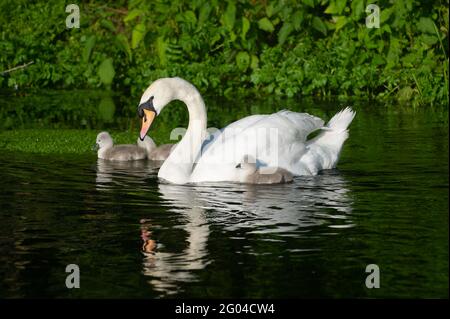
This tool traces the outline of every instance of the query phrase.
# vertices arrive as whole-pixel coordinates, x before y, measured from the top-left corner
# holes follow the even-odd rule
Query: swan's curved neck
[[[187,107],[189,114],[189,122],[187,130],[181,141],[177,145],[170,155],[163,164],[159,170],[158,177],[173,183],[182,184],[189,182],[190,176],[192,172],[195,161],[201,150],[202,143],[206,135],[207,116],[204,102],[200,94],[194,86],[190,85],[177,92],[175,98],[184,102]]]

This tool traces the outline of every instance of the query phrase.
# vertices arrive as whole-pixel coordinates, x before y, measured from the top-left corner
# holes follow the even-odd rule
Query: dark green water
[[[75,155],[43,155],[0,151],[0,297],[141,298],[170,297],[400,297],[448,297],[448,110],[441,108],[414,109],[397,105],[377,105],[366,102],[341,103],[335,102],[318,103],[295,101],[222,101],[208,98],[209,125],[218,127],[249,114],[272,112],[286,107],[296,111],[306,111],[327,119],[348,103],[356,109],[357,115],[350,128],[350,138],[345,144],[338,169],[313,177],[297,177],[293,184],[265,186],[227,184],[196,186],[176,186],[160,183],[157,179],[157,168],[149,162],[114,165],[97,161],[95,154]],[[84,101],[81,110],[73,111],[77,103],[54,94],[50,97],[2,98],[1,119],[5,129],[23,125],[23,116],[34,104],[33,121],[35,127],[111,128],[125,129],[135,115],[133,105],[112,110]],[[171,125],[185,124],[187,116],[178,104],[173,114],[168,107],[161,116],[160,133],[155,129],[152,134],[165,141]],[[65,267],[69,264],[78,264],[81,274],[81,289],[67,289]],[[381,274],[380,289],[367,289],[365,284],[367,264],[378,264]]]

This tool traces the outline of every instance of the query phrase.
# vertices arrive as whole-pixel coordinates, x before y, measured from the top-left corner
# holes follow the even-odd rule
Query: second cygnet
[[[137,145],[133,144],[128,144],[114,145],[112,138],[108,132],[102,132],[97,135],[96,143],[96,147],[98,150],[98,158],[106,160],[117,161],[130,161],[146,159],[157,161],[164,161],[170,154],[173,144],[165,144],[157,147],[154,141],[147,135],[142,142],[138,137],[137,141]]]
[[[147,153],[147,158],[154,161],[162,161],[166,160],[169,156],[174,145],[175,144],[163,144],[159,146],[156,146],[156,145],[152,139],[151,139],[147,134],[142,142],[138,137],[137,141],[137,145],[141,147],[146,149]]]
[[[293,181],[293,176],[290,172],[285,169],[277,167],[264,167],[258,168],[256,164],[256,160],[250,155],[246,155],[241,162],[235,167],[239,169],[238,172],[241,183],[256,184],[273,184],[288,183]]]

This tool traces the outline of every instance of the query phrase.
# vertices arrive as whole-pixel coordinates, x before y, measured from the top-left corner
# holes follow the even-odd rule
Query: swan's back
[[[301,141],[305,142],[309,134],[323,127],[325,121],[315,116],[311,115],[307,113],[300,113],[294,112],[287,110],[283,110],[274,114],[283,118],[292,123],[293,126],[297,132],[297,136]]]
[[[308,135],[313,131],[322,127],[324,122],[320,118],[304,113],[297,113],[284,110],[270,115],[255,115],[244,118],[229,125],[221,132],[215,136],[214,140],[205,147],[191,176],[193,182],[208,180],[217,181],[227,180],[232,176],[236,166],[245,155],[250,155],[258,160],[258,167],[263,166],[280,167],[292,172],[298,164],[298,160],[305,153],[305,142]]]

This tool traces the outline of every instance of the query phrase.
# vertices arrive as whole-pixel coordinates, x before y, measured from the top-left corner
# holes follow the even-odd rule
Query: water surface
[[[96,160],[95,154],[73,155],[44,155],[1,151],[0,156],[0,297],[148,298],[171,297],[310,297],[448,297],[448,111],[441,108],[414,109],[400,105],[353,102],[357,115],[350,128],[350,137],[345,145],[338,168],[313,177],[297,177],[292,184],[271,186],[227,184],[178,186],[161,183],[157,178],[157,165],[144,161],[116,164]],[[17,98],[3,97],[1,117],[5,129],[21,127],[20,115],[33,105],[66,105],[54,112],[34,111],[33,127],[68,127],[80,129],[128,129],[131,123],[137,123],[132,104],[122,109],[118,107],[123,99],[113,99],[113,111],[98,100],[84,102],[85,107],[78,111],[62,96],[55,93],[49,96]],[[346,104],[336,101],[316,103],[301,101],[224,101],[207,97],[209,126],[220,127],[246,115],[272,112],[286,107],[292,110],[309,112],[327,119]],[[161,116],[160,132],[153,130],[159,140],[167,140],[170,129],[186,122],[187,116],[178,104],[173,114],[167,108]],[[81,269],[81,288],[69,290],[65,285],[65,266],[76,263]],[[381,268],[381,289],[369,289],[365,287],[366,265],[375,263]]]

